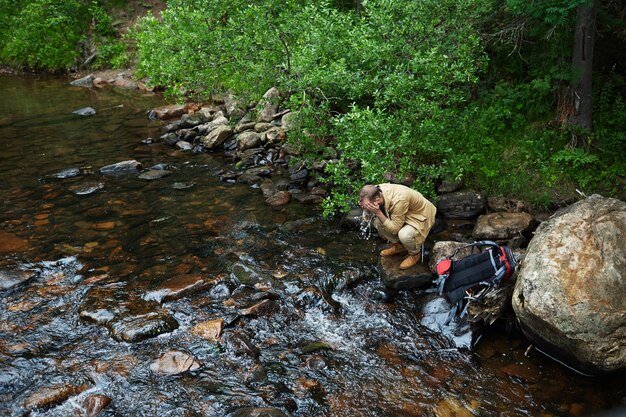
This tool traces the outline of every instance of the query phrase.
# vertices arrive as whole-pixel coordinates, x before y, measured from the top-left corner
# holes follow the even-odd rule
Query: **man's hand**
[[[363,209],[376,215],[381,212],[381,211],[380,207],[376,204],[375,204],[368,200],[364,200],[361,204],[361,206]]]

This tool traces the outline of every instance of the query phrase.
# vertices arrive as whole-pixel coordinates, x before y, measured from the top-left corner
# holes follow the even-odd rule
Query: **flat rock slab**
[[[534,218],[528,213],[515,213],[499,212],[482,215],[477,220],[473,233],[474,239],[485,239],[496,240],[509,239],[529,232]]]
[[[215,341],[219,340],[222,334],[224,323],[224,319],[215,319],[213,320],[206,321],[196,324],[192,329],[192,333],[197,335],[207,340],[211,341]]]
[[[33,278],[37,275],[35,272],[21,271],[14,271],[0,270],[0,291],[8,290],[16,287],[20,285],[24,284]]]
[[[179,299],[194,293],[200,292],[211,286],[215,281],[206,278],[198,274],[186,274],[172,277],[158,284],[157,287],[147,292],[143,298],[146,300],[151,300],[159,302],[164,302]]]
[[[136,174],[140,171],[142,167],[141,163],[135,160],[128,160],[108,165],[100,168],[100,172],[105,175],[113,176],[130,175]]]
[[[49,178],[60,179],[64,179],[76,177],[81,175],[81,172],[79,168],[68,168],[61,171],[52,174],[47,177]]]
[[[399,290],[414,289],[422,288],[430,286],[433,281],[434,275],[428,268],[428,266],[418,263],[410,269],[403,270],[399,269],[401,262],[406,258],[406,254],[392,256],[380,257],[379,263],[382,282],[388,287]]]

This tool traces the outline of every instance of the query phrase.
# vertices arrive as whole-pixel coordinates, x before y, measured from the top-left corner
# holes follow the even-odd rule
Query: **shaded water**
[[[221,183],[217,175],[229,162],[218,155],[182,153],[161,145],[139,145],[141,139],[160,136],[161,123],[147,120],[146,111],[160,103],[158,98],[121,90],[91,90],[68,87],[64,81],[0,76],[0,271],[21,271],[32,279],[0,294],[0,415],[24,415],[36,393],[61,387],[80,387],[50,408],[33,409],[31,415],[52,416],[89,415],[84,402],[101,394],[112,400],[99,416],[223,416],[242,406],[274,406],[294,416],[539,416],[598,415],[624,401],[624,383],[617,378],[584,379],[534,353],[523,355],[528,345],[517,333],[507,334],[499,323],[483,338],[476,353],[461,352],[419,324],[424,295],[413,292],[399,293],[391,302],[385,298],[376,270],[375,240],[360,240],[357,232],[342,231],[336,221],[323,221],[315,208],[294,203],[280,210],[265,206],[260,192],[247,186]],[[113,338],[107,316],[136,317],[158,311],[170,316],[179,324],[176,329],[146,340],[130,343]],[[101,166],[134,158],[146,167],[163,162],[173,166],[173,175],[149,183],[133,177],[107,178],[98,173]],[[150,371],[150,365],[169,350],[187,352],[201,365],[197,370],[171,377]],[[208,284],[172,301],[163,301],[163,291],[191,278],[203,278]],[[204,339],[192,330],[198,323],[223,318],[223,336],[215,342]],[[77,177],[56,180],[48,175],[70,168],[80,169]],[[269,307],[257,315],[245,313],[244,309],[264,299]],[[70,112],[86,105],[98,110],[94,117],[79,117]],[[77,188],[93,184],[103,188],[91,195],[76,195]]]

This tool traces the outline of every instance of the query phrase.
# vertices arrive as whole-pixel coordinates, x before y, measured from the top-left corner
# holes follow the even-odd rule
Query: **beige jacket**
[[[388,219],[382,224],[382,228],[390,234],[397,235],[400,229],[406,224],[410,225],[419,231],[423,231],[428,232],[434,223],[436,212],[436,207],[418,192],[410,188],[403,185],[386,183],[388,184],[379,184],[385,203],[385,209]]]

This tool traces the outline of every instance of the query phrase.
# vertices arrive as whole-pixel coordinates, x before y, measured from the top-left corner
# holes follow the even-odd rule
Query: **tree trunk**
[[[592,72],[593,56],[596,28],[596,20],[597,0],[593,0],[588,4],[579,5],[577,11],[577,19],[574,40],[574,45],[572,62],[574,74],[572,82],[572,87],[571,96],[573,108],[568,121],[573,126],[583,129],[586,133],[590,133],[592,129]]]

